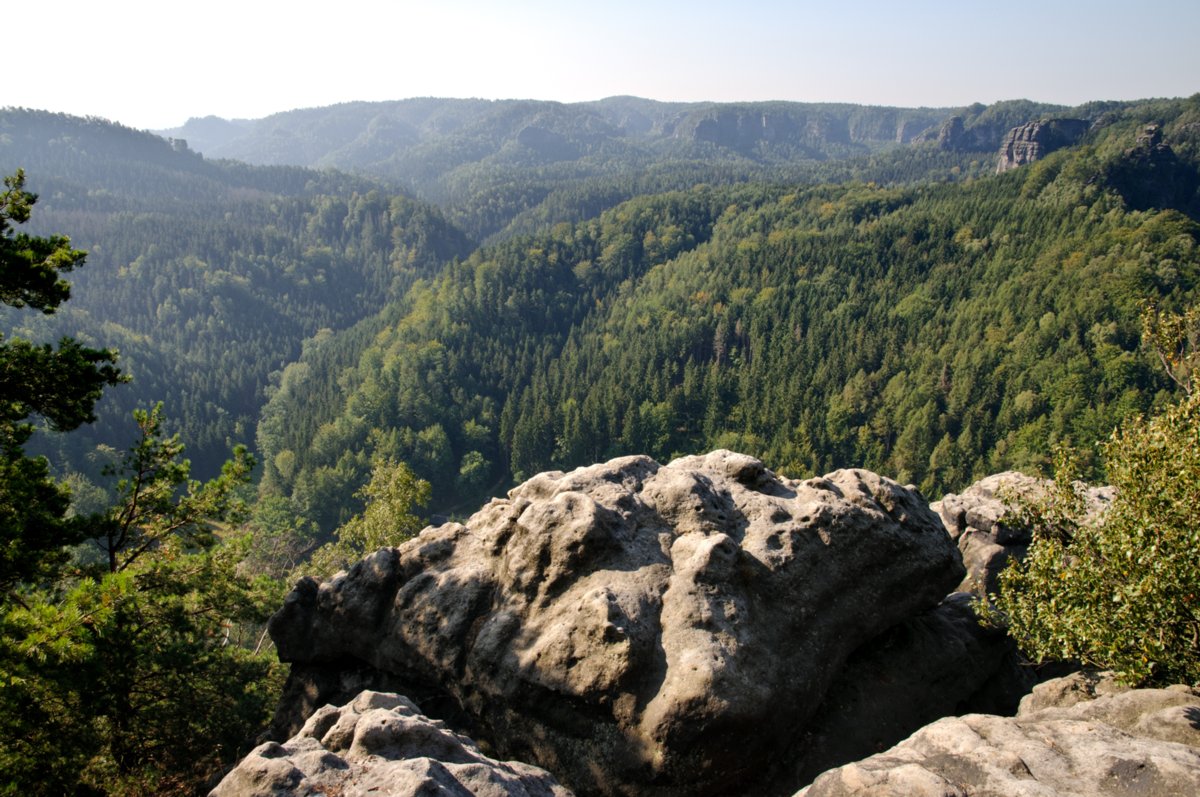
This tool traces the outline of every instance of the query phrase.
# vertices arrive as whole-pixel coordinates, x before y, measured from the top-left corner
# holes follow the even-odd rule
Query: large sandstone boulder
[[[571,793],[544,770],[516,762],[500,762],[483,755],[472,741],[450,730],[442,723],[424,716],[411,700],[399,695],[366,691],[344,707],[325,706],[312,715],[298,734],[285,743],[267,742],[254,750],[212,790],[210,797],[279,797],[283,795],[314,795],[416,797],[439,794],[490,797],[570,797]]]
[[[993,797],[1094,797],[1098,795],[1137,795],[1141,797],[1177,797],[1200,794],[1200,690],[1179,686],[1162,689],[1126,690],[1107,688],[1099,697],[1073,702],[1084,694],[1077,676],[1062,684],[1043,684],[1041,699],[1025,704],[1014,719],[978,714],[938,720],[888,751],[823,774],[796,797],[965,797],[984,794]]]
[[[935,608],[964,575],[956,547],[920,494],[867,471],[845,470],[803,482],[778,478],[752,458],[722,451],[660,465],[645,457],[628,457],[567,473],[543,473],[487,505],[467,521],[428,529],[399,548],[381,550],[325,584],[302,580],[272,621],[270,630],[283,660],[297,663],[292,672],[371,666],[429,707],[433,700],[473,735],[503,756],[539,764],[581,793],[683,795],[754,792],[761,784],[776,784],[848,657],[886,630]]]

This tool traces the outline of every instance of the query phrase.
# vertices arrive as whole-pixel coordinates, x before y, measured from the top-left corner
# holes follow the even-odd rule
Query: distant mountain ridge
[[[1021,100],[962,108],[895,108],[838,103],[762,102],[722,103],[676,103],[621,96],[574,104],[545,101],[418,98],[384,102],[357,102],[288,111],[255,120],[192,119],[179,128],[159,132],[211,158],[228,158],[255,164],[334,169],[369,176],[441,207],[478,241],[493,240],[562,221],[578,221],[640,194],[688,188],[697,183],[818,182],[860,179],[854,162],[891,156],[898,161],[916,144],[928,153],[947,153],[958,160],[919,168],[944,174],[996,152],[1008,130],[1032,120],[1066,113],[1065,107]],[[912,179],[912,161],[898,167],[904,182]],[[887,172],[876,164],[866,169],[873,176]]]
[[[1094,104],[1068,109],[1020,101],[959,109],[904,144],[859,145],[855,137],[906,136],[919,123],[870,109],[762,103],[697,107],[613,97],[589,109],[555,103],[405,100],[406,118],[385,115],[371,102],[288,113],[277,137],[319,151],[337,136],[339,153],[409,171],[423,191],[397,191],[377,173],[209,159],[181,136],[167,139],[100,120],[18,109],[0,111],[0,166],[26,168],[40,200],[36,226],[67,232],[91,254],[65,321],[90,340],[118,346],[137,383],[119,394],[164,397],[201,470],[257,429],[267,480],[300,507],[326,507],[333,514],[311,518],[332,529],[375,453],[405,460],[435,485],[439,510],[449,508],[517,474],[599,458],[615,445],[660,456],[717,445],[740,448],[800,472],[847,462],[887,467],[932,487],[1038,459],[1050,434],[1093,439],[1123,408],[1146,409],[1146,374],[1114,365],[1113,384],[1137,383],[1133,394],[1103,395],[1078,420],[1060,357],[1053,377],[1008,378],[1005,396],[972,393],[996,367],[955,361],[1022,335],[1021,355],[1065,341],[1102,365],[1128,354],[1135,332],[1128,297],[1192,292],[1193,231],[1160,211],[1200,220],[1200,99]],[[1058,152],[1042,145],[1029,165],[995,176],[1000,143],[1022,125],[1068,118],[1088,123],[1081,141]],[[1075,308],[1073,288],[1049,306],[1039,298],[1060,272],[1056,263],[1091,269],[1081,285],[1122,274]],[[950,311],[965,300],[1006,292],[1031,307],[995,322],[995,339],[974,340],[988,307]],[[927,352],[890,388],[902,356],[866,333],[899,325],[912,328],[911,350]],[[1122,224],[1131,226],[1152,272],[1103,261]],[[13,331],[36,340],[55,337],[46,319],[26,319]],[[209,119],[194,129],[239,132],[263,123]],[[818,161],[806,143],[820,140],[828,157]],[[806,374],[792,388],[771,374]],[[946,344],[971,339],[965,355]],[[1036,370],[1027,357],[1013,373]]]
[[[686,150],[689,145],[715,144],[744,157],[771,159],[771,146],[788,153],[801,149],[816,160],[833,156],[829,149],[848,148],[863,152],[889,145],[909,143],[952,118],[986,108],[912,108],[776,101],[733,103],[699,102],[662,102],[624,95],[590,102],[562,103],[548,101],[417,98],[383,102],[355,102],[283,112],[255,120],[226,120],[211,116],[191,119],[181,127],[156,132],[164,136],[187,139],[192,148],[211,157],[227,157],[254,163],[362,168],[378,161],[371,158],[385,152],[390,154],[441,139],[473,140],[490,143],[496,152],[515,141],[546,161],[594,154],[618,140],[630,146]],[[1062,107],[1016,100],[1023,123],[1032,115],[1062,112]]]

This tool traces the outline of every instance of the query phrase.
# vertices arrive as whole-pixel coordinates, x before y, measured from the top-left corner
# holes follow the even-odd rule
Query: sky
[[[993,1],[757,0],[604,0],[492,0],[321,0],[206,0],[201,3],[160,0],[15,0],[3,10],[5,78],[0,84],[0,104],[107,118],[138,129],[164,129],[181,125],[190,117],[258,118],[280,111],[352,101],[392,100],[418,96],[538,99],[577,102],[624,94],[669,101],[793,100],[917,107],[953,107],[1021,98],[1073,106],[1090,100],[1189,96],[1200,91],[1200,0],[1164,0],[1152,5],[1096,0]]]

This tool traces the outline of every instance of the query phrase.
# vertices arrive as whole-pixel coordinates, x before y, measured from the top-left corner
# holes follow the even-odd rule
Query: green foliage
[[[1181,402],[1150,418],[1132,417],[1102,446],[1108,480],[1116,490],[1111,506],[1097,518],[1086,515],[1077,468],[1064,456],[1055,474],[1056,486],[1047,497],[1024,506],[1021,521],[1035,528],[1035,538],[1023,563],[1014,563],[1000,575],[1001,590],[992,619],[1004,618],[1023,651],[1036,660],[1070,660],[1117,671],[1125,681],[1138,684],[1200,683],[1200,519],[1200,391],[1192,389]],[[1145,315],[1148,344],[1159,350],[1168,368],[1178,369],[1183,361],[1196,365],[1196,351],[1177,357],[1197,332],[1196,313],[1162,315],[1155,309]]]
[[[0,302],[15,307],[32,307],[51,314],[70,295],[69,284],[59,276],[70,271],[84,261],[85,253],[71,248],[69,239],[63,236],[37,237],[12,232],[12,224],[23,224],[29,221],[36,196],[24,190],[25,175],[19,168],[15,174],[4,178],[5,192],[0,195],[0,262],[3,266],[3,279],[0,283]]]
[[[135,414],[141,439],[115,467],[117,504],[108,512],[87,516],[69,513],[69,493],[50,478],[48,461],[23,454],[36,415],[61,432],[91,421],[102,387],[122,381],[111,351],[87,348],[68,338],[54,348],[15,338],[0,345],[0,741],[0,794],[59,794],[74,793],[141,794],[194,793],[238,752],[264,721],[275,691],[272,662],[251,649],[254,633],[281,595],[277,584],[245,575],[239,568],[249,541],[218,538],[216,521],[236,519],[241,507],[232,492],[247,481],[254,461],[240,448],[216,480],[192,483],[178,437],[163,438],[161,408]],[[83,262],[64,237],[39,238],[10,234],[10,224],[27,221],[34,197],[23,190],[23,175],[18,171],[0,202],[0,295],[9,305],[53,312],[69,293],[60,275]],[[68,545],[87,540],[70,564]]]
[[[1070,443],[1088,453],[1080,465],[1091,479],[1103,473],[1093,447],[1125,417],[1164,405],[1170,384],[1138,345],[1141,301],[1149,296],[1165,309],[1192,303],[1200,290],[1200,224],[1176,210],[1133,210],[1103,183],[1105,158],[1123,157],[1123,148],[1099,137],[1091,146],[1057,152],[1030,168],[963,182],[932,185],[706,186],[631,200],[593,219],[489,246],[414,287],[404,299],[347,334],[332,334],[306,353],[264,410],[258,440],[268,465],[264,482],[327,532],[343,521],[372,458],[381,454],[405,461],[433,485],[433,507],[450,512],[543,469],[564,469],[622,454],[643,453],[662,459],[734,445],[793,477],[860,465],[915,483],[928,494],[962,488],[976,478],[1008,468],[1047,470],[1056,445]],[[1115,111],[1103,133],[1132,143],[1139,128]],[[1162,118],[1187,111],[1177,103]]]
[[[104,516],[87,519],[94,556],[85,551],[56,581],[16,593],[0,619],[0,764],[6,774],[8,794],[62,794],[85,788],[108,794],[194,793],[241,752],[268,717],[278,688],[278,665],[255,649],[258,629],[282,596],[279,583],[249,575],[240,567],[251,541],[222,532],[216,522],[236,520],[243,510],[233,491],[248,480],[252,459],[239,450],[218,478],[203,484],[189,480],[178,439],[161,437],[161,408],[135,416],[141,436],[116,468],[118,501]]]
[[[197,477],[215,476],[234,441],[250,439],[274,375],[301,354],[301,342],[325,329],[343,329],[402,295],[416,279],[469,252],[472,244],[433,207],[401,196],[384,195],[370,180],[311,170],[205,161],[192,152],[175,150],[161,139],[114,125],[41,112],[0,109],[0,165],[26,163],[42,197],[36,212],[39,229],[70,228],[75,242],[89,249],[88,268],[75,272],[73,301],[52,318],[0,311],[0,328],[34,340],[53,340],[65,335],[121,349],[123,370],[135,378],[130,388],[113,392],[96,406],[97,422],[70,435],[35,435],[28,449],[46,455],[60,467],[99,477],[88,456],[98,444],[121,449],[131,411],[163,400],[171,429],[186,438]]]
[[[245,511],[244,504],[233,495],[233,489],[239,484],[248,482],[255,462],[243,445],[236,447],[230,460],[226,462],[219,477],[203,484],[189,479],[190,463],[182,458],[183,446],[177,435],[164,439],[162,428],[162,407],[161,403],[150,411],[135,410],[134,419],[140,438],[118,466],[109,468],[109,475],[124,474],[116,484],[116,509],[93,527],[97,544],[111,573],[123,572],[149,554],[164,554],[172,548],[182,552],[211,546],[214,542],[212,524],[214,519],[241,516]]]
[[[405,463],[384,459],[375,462],[368,482],[354,496],[365,503],[363,511],[353,516],[333,533],[334,539],[314,552],[309,563],[301,569],[306,573],[327,577],[380,548],[394,546],[416,535],[423,527],[421,519],[413,513],[414,508],[428,504],[431,484],[418,478]]]
[[[123,381],[115,366],[115,352],[88,348],[67,337],[56,348],[0,335],[0,591],[6,592],[18,582],[46,575],[46,568],[61,560],[62,546],[77,541],[83,533],[79,525],[66,517],[69,495],[51,480],[47,460],[25,456],[24,447],[33,432],[31,416],[39,416],[58,430],[69,430],[94,419],[93,408],[103,387]],[[16,308],[29,307],[50,315],[69,297],[69,284],[60,276],[83,263],[84,253],[73,249],[65,236],[36,237],[13,231],[12,225],[28,222],[37,197],[24,190],[24,173],[20,170],[4,180],[6,191],[0,195],[0,301]]]
[[[997,606],[1023,651],[1036,660],[1070,660],[1117,671],[1127,682],[1145,684],[1200,683],[1200,538],[1200,396],[1199,392],[1151,419],[1133,418],[1103,447],[1107,472],[1116,492],[1112,505],[1099,519],[1084,518],[1072,469],[1058,469],[1055,478],[1059,488],[1052,502],[1031,507],[1028,519],[1038,531],[1024,563],[1002,572]]]

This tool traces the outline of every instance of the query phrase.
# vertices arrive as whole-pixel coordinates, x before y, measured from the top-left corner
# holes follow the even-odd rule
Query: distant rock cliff
[[[1050,119],[1029,122],[1014,128],[1010,131],[1001,145],[996,172],[1001,173],[1035,161],[1058,149],[1077,144],[1087,132],[1090,126],[1089,121],[1077,119]]]
[[[964,601],[942,601],[964,575],[958,550],[920,494],[868,471],[845,470],[802,482],[779,478],[751,457],[720,451],[661,465],[645,457],[629,457],[573,471],[541,474],[484,507],[466,522],[431,528],[399,548],[381,550],[329,582],[301,581],[270,625],[282,660],[293,662],[290,703],[281,714],[281,738],[294,733],[312,709],[366,683],[403,692],[504,756],[543,766],[580,794],[709,795],[734,792],[787,794],[823,770],[894,743],[928,721],[962,709],[1011,710],[1025,689],[1002,634],[980,630]]]
[[[1154,208],[1170,208],[1179,210],[1193,217],[1200,217],[1200,171],[1190,160],[1179,157],[1167,140],[1160,125],[1152,124],[1144,127],[1135,140],[1134,144],[1108,165],[1105,176],[1106,182],[1119,193],[1131,208],[1139,210]]]

